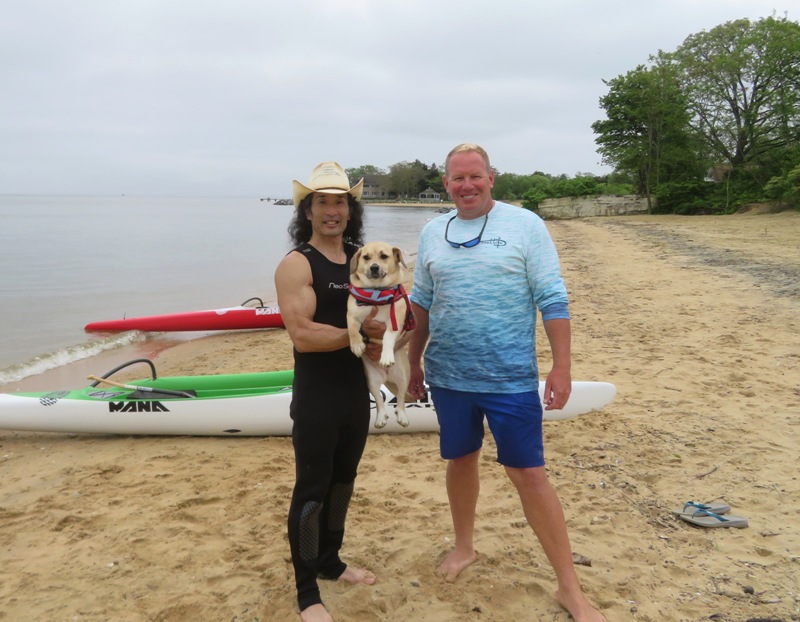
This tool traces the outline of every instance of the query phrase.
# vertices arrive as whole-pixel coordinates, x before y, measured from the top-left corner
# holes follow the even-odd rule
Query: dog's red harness
[[[410,303],[407,293],[401,284],[394,287],[383,289],[359,288],[350,283],[349,288],[350,294],[354,297],[359,305],[371,305],[378,306],[390,304],[390,317],[392,324],[392,330],[397,332],[398,328],[395,307],[395,301],[401,299],[406,300],[407,310],[403,326],[403,331],[408,331],[413,330],[416,326],[416,322],[412,312]]]

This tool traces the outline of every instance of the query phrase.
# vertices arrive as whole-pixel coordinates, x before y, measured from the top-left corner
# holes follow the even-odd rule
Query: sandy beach
[[[548,472],[563,501],[579,575],[588,594],[611,621],[787,621],[800,619],[800,486],[797,473],[800,420],[800,212],[716,217],[633,216],[550,222],[548,226],[559,249],[573,316],[573,379],[609,381],[618,385],[617,400],[600,412],[544,426]],[[289,438],[112,437],[0,432],[0,621],[243,622],[297,620],[285,522],[294,469]],[[555,579],[538,543],[526,525],[515,492],[496,460],[491,440],[484,449],[476,537],[479,559],[452,585],[435,576],[436,565],[451,545],[451,525],[436,434],[371,435],[356,484],[343,557],[378,574],[377,585],[352,587],[323,581],[323,597],[338,622],[569,621],[554,597]],[[284,330],[219,334],[160,352],[156,360],[160,375],[266,371],[291,367],[291,345]],[[691,500],[728,502],[732,514],[749,519],[747,529],[703,529],[678,520],[669,511]],[[546,340],[540,329],[540,367],[550,368]]]

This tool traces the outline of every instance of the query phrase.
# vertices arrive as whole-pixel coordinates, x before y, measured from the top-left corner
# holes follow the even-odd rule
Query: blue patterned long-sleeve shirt
[[[421,232],[411,300],[429,312],[430,341],[425,352],[426,381],[429,385],[463,391],[511,393],[538,390],[538,367],[536,359],[536,309],[540,310],[544,321],[560,318],[569,319],[567,292],[561,275],[558,255],[544,222],[531,211],[496,201],[489,213],[480,243],[471,248],[453,248],[445,240],[445,228],[455,212],[442,215],[429,222]],[[477,237],[485,219],[481,217],[473,220],[454,219],[450,224],[448,238],[455,241],[466,241]]]

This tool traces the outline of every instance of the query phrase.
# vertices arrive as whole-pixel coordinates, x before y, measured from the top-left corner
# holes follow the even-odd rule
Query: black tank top
[[[349,263],[357,249],[346,243],[344,247],[347,260],[346,264],[337,264],[329,260],[319,251],[309,244],[303,244],[294,250],[305,256],[309,262],[312,274],[312,287],[315,293],[317,302],[315,314],[313,318],[315,322],[327,324],[342,328],[346,327],[346,306],[349,293],[348,289],[350,276]]]
[[[296,395],[307,395],[306,390],[318,395],[328,391],[338,393],[363,392],[366,385],[362,361],[353,354],[348,347],[329,352],[294,352],[295,366],[295,387]],[[350,274],[349,261],[358,249],[353,245],[345,244],[346,264],[337,264],[332,262],[310,244],[304,244],[294,249],[308,259],[312,274],[312,287],[316,296],[316,310],[313,318],[315,322],[327,324],[342,328],[346,328],[348,289]],[[329,388],[323,389],[323,385]]]

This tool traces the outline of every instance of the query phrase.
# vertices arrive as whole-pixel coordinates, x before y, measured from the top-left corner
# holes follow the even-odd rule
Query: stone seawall
[[[566,219],[597,216],[606,216],[647,213],[647,198],[636,195],[599,195],[586,197],[565,197],[545,200],[539,203],[538,214],[545,219]]]

